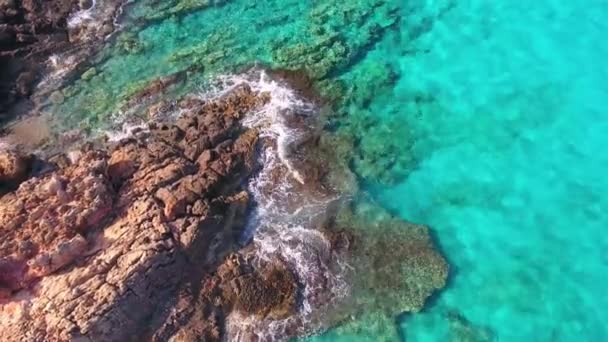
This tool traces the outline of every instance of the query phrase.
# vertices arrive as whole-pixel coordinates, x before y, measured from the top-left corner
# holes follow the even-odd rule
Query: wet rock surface
[[[218,307],[223,312],[233,309],[252,314],[281,317],[293,310],[296,286],[294,277],[279,263],[257,270],[235,255],[218,269],[225,256],[236,249],[234,242],[243,226],[249,198],[241,186],[254,168],[253,152],[258,133],[240,126],[239,121],[245,113],[264,103],[267,97],[242,87],[218,101],[205,102],[197,99],[182,100],[178,105],[186,112],[176,125],[153,125],[152,129],[107,149],[98,149],[90,146],[62,157],[53,158],[56,169],[26,181],[15,191],[0,198],[0,331],[6,341],[88,340],[109,341],[138,339],[145,335],[165,340],[180,328],[185,335],[197,331],[209,331],[210,338],[219,339],[223,333],[221,316],[214,321],[200,321],[190,330],[171,324],[171,311],[180,317],[187,316],[178,303],[189,293],[201,301],[199,314],[209,315],[206,309]]]
[[[214,274],[205,278],[200,289],[194,289],[188,288],[180,293],[178,301],[162,326],[152,337],[152,341],[165,341],[171,336],[178,341],[215,341],[226,336],[226,332],[224,323],[228,315],[232,312],[243,317],[253,316],[257,319],[282,319],[294,314],[297,308],[298,283],[294,275],[280,259],[274,259],[260,266],[254,267],[253,262],[254,257],[250,255],[232,254],[218,268]]]

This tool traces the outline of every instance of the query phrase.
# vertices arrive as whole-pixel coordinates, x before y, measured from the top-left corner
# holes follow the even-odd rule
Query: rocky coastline
[[[276,252],[260,256],[260,247],[254,242],[241,240],[255,204],[247,186],[261,166],[259,156],[262,146],[277,146],[257,128],[243,124],[244,117],[270,103],[272,95],[241,84],[212,99],[186,96],[170,105],[181,114],[174,122],[161,116],[119,141],[86,143],[77,149],[45,159],[5,149],[0,156],[0,182],[4,193],[0,200],[0,334],[8,341],[32,340],[107,341],[138,340],[219,341],[226,338],[246,341],[259,337],[258,326],[232,328],[235,317],[269,326],[282,321],[279,341],[346,323],[350,318],[370,310],[364,304],[398,289],[400,293],[390,304],[401,303],[396,310],[416,312],[428,296],[446,284],[447,265],[431,244],[425,227],[380,221],[395,228],[379,239],[365,233],[369,221],[344,205],[337,212],[329,207],[315,230],[327,250],[319,250],[314,241],[287,242],[302,244],[318,269],[303,275],[289,256]],[[314,134],[297,143],[304,156],[297,167],[306,167],[304,179],[288,181],[302,193],[339,191],[332,183],[344,174],[330,169],[329,154],[315,157],[313,151],[330,153],[322,139]],[[333,275],[353,283],[352,288],[337,297],[332,288]],[[289,178],[287,167],[269,171],[274,184]],[[338,270],[338,260],[353,263],[352,270],[363,268],[374,271],[365,273]],[[404,280],[392,275],[399,270],[412,275]],[[302,315],[304,300],[314,311]],[[316,323],[304,317],[316,317]],[[410,263],[398,262],[409,257]],[[375,270],[377,263],[386,267]]]
[[[285,69],[266,70],[272,80],[261,86],[250,78],[261,70],[246,70],[229,89],[205,97],[191,92],[177,96],[173,89],[201,78],[202,68],[194,66],[123,89],[122,97],[107,99],[124,115],[113,128],[134,120],[131,130],[112,139],[94,139],[82,129],[52,129],[38,115],[45,111],[37,109],[51,103],[62,103],[69,92],[55,91],[75,78],[95,78],[104,41],[117,29],[122,6],[129,1],[0,0],[0,123],[27,113],[0,141],[0,336],[7,341],[271,341],[284,341],[336,328],[348,332],[357,331],[356,318],[371,315],[377,322],[366,328],[371,334],[386,335],[398,313],[420,311],[428,297],[445,286],[449,267],[435,246],[426,227],[400,221],[377,206],[351,200],[357,193],[357,178],[350,170],[354,139],[325,131],[322,124],[296,111],[320,111],[320,106],[331,107],[332,96],[315,81],[348,59],[345,55],[330,63],[321,61],[312,69],[294,69],[301,60]],[[195,8],[224,5],[225,1],[203,2],[178,1],[171,5],[149,2],[138,20],[148,22],[181,15]],[[121,32],[115,40],[131,54],[139,49],[128,32]],[[285,49],[278,59],[317,52]],[[268,110],[273,114],[252,125],[251,117]],[[87,110],[113,112],[94,102]],[[291,101],[306,108],[288,108]],[[279,125],[279,132],[268,130]]]
[[[177,104],[187,112],[176,125],[161,125],[105,150],[89,147],[49,160],[49,170],[22,183],[17,190],[2,197],[0,201],[2,243],[0,247],[0,330],[6,340],[71,340],[82,338],[93,340],[129,340],[135,336],[149,335],[153,340],[175,335],[177,329],[184,335],[193,334],[176,324],[195,314],[206,315],[193,328],[197,335],[219,340],[222,333],[220,313],[233,309],[253,314],[280,317],[294,310],[296,289],[294,277],[278,260],[262,269],[254,269],[243,256],[224,257],[237,250],[236,239],[243,226],[249,199],[242,187],[243,181],[254,169],[253,149],[257,138],[257,132],[239,127],[239,118],[265,101],[265,95],[242,88],[220,101],[207,103],[190,99]],[[172,304],[177,306],[186,296],[201,301],[201,307],[186,314],[180,311],[168,316]],[[2,160],[9,164],[18,165],[14,159]],[[2,173],[8,175],[10,170],[2,168]],[[5,177],[6,182],[20,179]]]

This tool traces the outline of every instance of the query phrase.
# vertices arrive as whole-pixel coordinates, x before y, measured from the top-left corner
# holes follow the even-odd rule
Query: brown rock
[[[206,150],[202,152],[197,160],[198,165],[201,170],[206,170],[209,166],[209,164],[213,159],[214,152],[211,150]]]
[[[247,314],[252,314],[261,318],[282,319],[287,318],[295,312],[297,291],[297,283],[293,274],[284,266],[278,263],[274,265],[270,265],[260,270],[255,271],[249,274],[241,275],[230,282],[229,290],[232,298],[235,302],[235,309],[242,311]]]
[[[19,185],[19,183],[25,180],[28,175],[31,162],[31,157],[22,155],[15,151],[7,151],[0,151],[0,188],[13,188]]]
[[[112,191],[104,177],[99,171],[100,162],[104,166],[104,155],[91,152],[81,158],[80,162],[58,172],[38,178],[33,178],[25,182],[14,192],[5,196],[0,199],[0,237],[0,259],[11,260],[11,264],[16,265],[26,263],[27,267],[20,277],[13,280],[13,285],[9,286],[13,290],[26,286],[36,279],[50,274],[69,263],[83,253],[87,246],[87,242],[80,234],[100,224],[111,211],[112,200],[111,195]]]
[[[184,292],[180,294],[180,299],[166,321],[177,327],[177,331],[172,333],[176,341],[221,341],[225,331],[222,322],[231,311],[236,310],[246,316],[255,315],[259,319],[266,319],[277,320],[287,318],[295,312],[298,292],[298,284],[295,277],[282,261],[276,258],[264,263],[260,268],[254,267],[252,259],[241,254],[232,254],[218,267],[215,275],[207,277],[203,280],[201,291],[196,296],[190,292]],[[164,341],[168,339],[168,332],[161,328],[153,337],[152,341]]]
[[[0,198],[0,331],[3,341],[91,340],[102,341],[134,340],[146,335],[165,341],[173,336],[194,336],[219,341],[224,334],[223,321],[227,312],[234,307],[271,317],[284,317],[293,307],[295,281],[288,271],[279,265],[257,271],[250,267],[229,280],[237,281],[247,300],[238,305],[233,294],[224,300],[219,284],[229,284],[212,273],[226,256],[237,248],[235,241],[243,227],[249,198],[241,189],[254,165],[253,149],[257,134],[240,126],[238,119],[266,100],[244,86],[224,99],[204,103],[198,101],[182,102],[185,117],[190,117],[192,122],[218,122],[214,128],[217,135],[225,138],[217,143],[223,146],[208,146],[225,165],[221,175],[185,156],[186,134],[176,125],[137,134],[135,138],[120,143],[107,152],[90,148],[82,150],[78,158],[66,158],[55,171],[27,180],[15,191]],[[191,292],[192,286],[206,288],[198,298]],[[258,307],[254,299],[257,294],[264,294],[264,304]],[[206,131],[201,129],[199,135],[204,136]],[[235,120],[223,120],[226,115]]]

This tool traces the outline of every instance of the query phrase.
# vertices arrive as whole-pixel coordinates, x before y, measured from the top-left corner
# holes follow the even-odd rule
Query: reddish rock
[[[120,143],[109,151],[90,149],[81,151],[79,158],[54,158],[63,161],[58,170],[25,181],[17,190],[0,198],[0,332],[4,341],[91,340],[117,341],[138,338],[145,334],[170,337],[184,328],[171,323],[169,312],[177,310],[179,318],[190,310],[178,305],[192,287],[214,278],[218,285],[226,282],[212,275],[225,256],[236,249],[235,239],[243,228],[249,196],[241,190],[253,167],[256,132],[242,127],[238,121],[245,113],[263,104],[268,96],[254,93],[247,87],[242,87],[223,99],[204,103],[197,100],[181,102],[185,117],[192,122],[215,122],[213,131],[198,126],[198,137],[192,131],[190,138],[203,139],[210,134],[224,138],[214,146],[207,146],[224,162],[225,170],[221,175],[209,168],[201,168],[194,158],[185,157],[186,136],[178,126],[162,126]],[[295,286],[284,270],[276,268],[269,271],[248,270],[254,285],[242,285],[267,296],[269,309],[253,306],[252,300],[237,307],[278,317],[288,313]],[[220,340],[223,335],[223,314],[205,311],[206,320],[193,323],[189,332],[206,331],[210,340]],[[207,295],[196,310],[215,308],[213,304]],[[226,299],[222,307],[228,310],[238,305]],[[221,287],[208,287],[217,293]]]
[[[297,304],[298,284],[294,275],[283,262],[275,258],[266,262],[259,268],[254,267],[251,259],[240,254],[231,254],[217,269],[217,273],[202,280],[202,287],[198,295],[185,291],[180,294],[178,303],[173,309],[162,329],[158,330],[151,340],[156,341],[166,341],[170,335],[177,341],[220,341],[225,331],[222,323],[230,312],[235,310],[246,316],[253,315],[260,319],[284,319],[295,313]],[[167,331],[167,327],[177,327],[177,331],[171,329]]]
[[[234,301],[235,309],[241,311],[247,315],[255,315],[261,318],[284,319],[294,314],[296,309],[297,284],[296,279],[286,266],[275,260],[275,263],[249,273],[245,270],[241,272],[242,274],[231,280],[226,288],[226,296]]]
[[[23,264],[26,268],[6,286],[12,290],[21,289],[40,277],[47,275],[68,264],[81,254],[86,248],[87,242],[81,235],[100,224],[112,210],[112,191],[103,174],[105,167],[104,155],[94,152],[89,152],[82,157],[80,162],[60,171],[38,178],[33,178],[21,184],[15,192],[6,195],[0,199],[0,259],[12,267],[21,269]]]
[[[28,156],[25,156],[15,151],[6,150],[4,151],[0,151],[0,195],[2,192],[2,188],[8,189],[16,187],[27,178],[31,164],[32,157]]]

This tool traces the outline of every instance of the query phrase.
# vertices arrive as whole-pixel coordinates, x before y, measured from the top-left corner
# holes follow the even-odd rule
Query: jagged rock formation
[[[242,87],[223,99],[207,103],[196,99],[186,99],[177,104],[186,114],[174,125],[153,125],[151,131],[121,142],[108,151],[90,146],[67,156],[53,158],[58,169],[26,181],[14,192],[0,198],[0,330],[5,341],[89,340],[94,341],[111,341],[141,339],[143,335],[164,341],[179,331],[180,336],[206,336],[211,340],[221,339],[223,315],[232,310],[263,316],[283,317],[295,308],[296,279],[278,260],[259,269],[253,268],[243,256],[234,255],[218,268],[226,255],[235,250],[234,240],[242,228],[249,197],[242,189],[243,181],[254,168],[253,151],[258,132],[240,126],[239,121],[245,113],[264,103],[268,97]],[[193,298],[200,304],[194,306],[184,298]],[[197,320],[202,314],[206,320]]]

